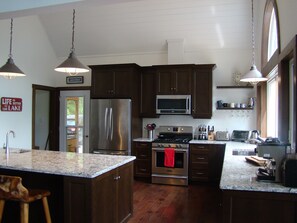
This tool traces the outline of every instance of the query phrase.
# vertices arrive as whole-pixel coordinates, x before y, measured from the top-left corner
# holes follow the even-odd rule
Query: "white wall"
[[[0,111],[0,148],[5,141],[5,136],[7,131],[12,130],[16,132],[16,139],[12,139],[10,135],[10,145],[13,147],[31,148],[32,134],[32,84],[38,84],[50,86],[54,86],[56,72],[53,70],[57,63],[56,57],[52,49],[44,30],[39,21],[38,17],[34,16],[19,18],[14,19],[13,40],[13,52],[12,52],[15,63],[27,76],[25,77],[8,80],[0,76],[0,97],[18,97],[23,99],[23,108],[22,112],[4,112]],[[10,20],[0,20],[0,27],[1,31],[0,40],[0,67],[7,61],[9,49]]]

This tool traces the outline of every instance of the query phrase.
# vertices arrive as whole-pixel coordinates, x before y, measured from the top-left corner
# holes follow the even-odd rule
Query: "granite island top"
[[[231,190],[250,191],[265,192],[288,193],[297,194],[297,188],[284,187],[281,183],[267,182],[260,182],[256,180],[256,172],[259,167],[247,162],[244,155],[232,155],[232,152],[234,149],[239,150],[254,150],[256,147],[256,145],[249,144],[236,142],[227,142],[226,145],[225,154],[220,184],[220,188],[223,190]]]
[[[134,160],[136,158],[133,156],[128,156],[106,155],[83,153],[63,152],[56,151],[34,150],[30,150],[19,152],[19,150],[15,150],[11,149],[8,160],[4,150],[0,150],[0,168],[5,169],[33,172],[51,174],[68,176],[88,178],[94,178],[100,175]]]

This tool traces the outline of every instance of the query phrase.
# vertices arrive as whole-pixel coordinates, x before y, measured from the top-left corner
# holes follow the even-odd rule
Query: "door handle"
[[[108,128],[109,130],[108,126],[108,122],[107,124],[108,118],[107,119],[108,113],[108,108],[105,108],[105,117],[104,130],[106,139],[108,139]],[[100,126],[99,123],[98,126]]]
[[[114,139],[113,138],[113,111],[111,107],[110,109],[110,140]]]

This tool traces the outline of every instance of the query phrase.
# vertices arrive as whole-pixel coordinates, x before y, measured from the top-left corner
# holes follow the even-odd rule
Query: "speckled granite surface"
[[[288,193],[292,193],[297,194],[297,188],[293,188],[285,187],[280,183],[272,183],[260,182],[256,181],[256,172],[259,167],[249,163],[245,161],[245,156],[233,156],[232,153],[233,149],[244,150],[254,150],[256,147],[256,145],[247,144],[243,143],[231,142],[227,142],[226,147],[225,156],[223,166],[222,174],[220,184],[220,188],[224,190],[235,190],[250,191],[269,192]]]
[[[133,141],[138,142],[151,142],[155,139],[145,138],[135,138],[137,139],[133,139]]]
[[[6,169],[19,170],[43,173],[61,175],[79,177],[89,178],[93,178],[98,176],[109,171],[134,160],[136,158],[133,156],[118,156],[110,155],[88,154],[86,153],[82,154],[66,152],[51,151],[35,150],[31,150],[28,152],[19,153],[12,150],[9,155],[8,160],[4,150],[0,150],[0,168]]]

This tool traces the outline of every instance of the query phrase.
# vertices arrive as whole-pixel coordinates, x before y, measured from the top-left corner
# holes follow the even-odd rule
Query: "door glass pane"
[[[83,129],[84,121],[83,123],[84,106],[84,102],[83,97],[67,97],[66,100],[67,115],[66,120],[67,150],[67,151],[72,152],[83,152]]]

